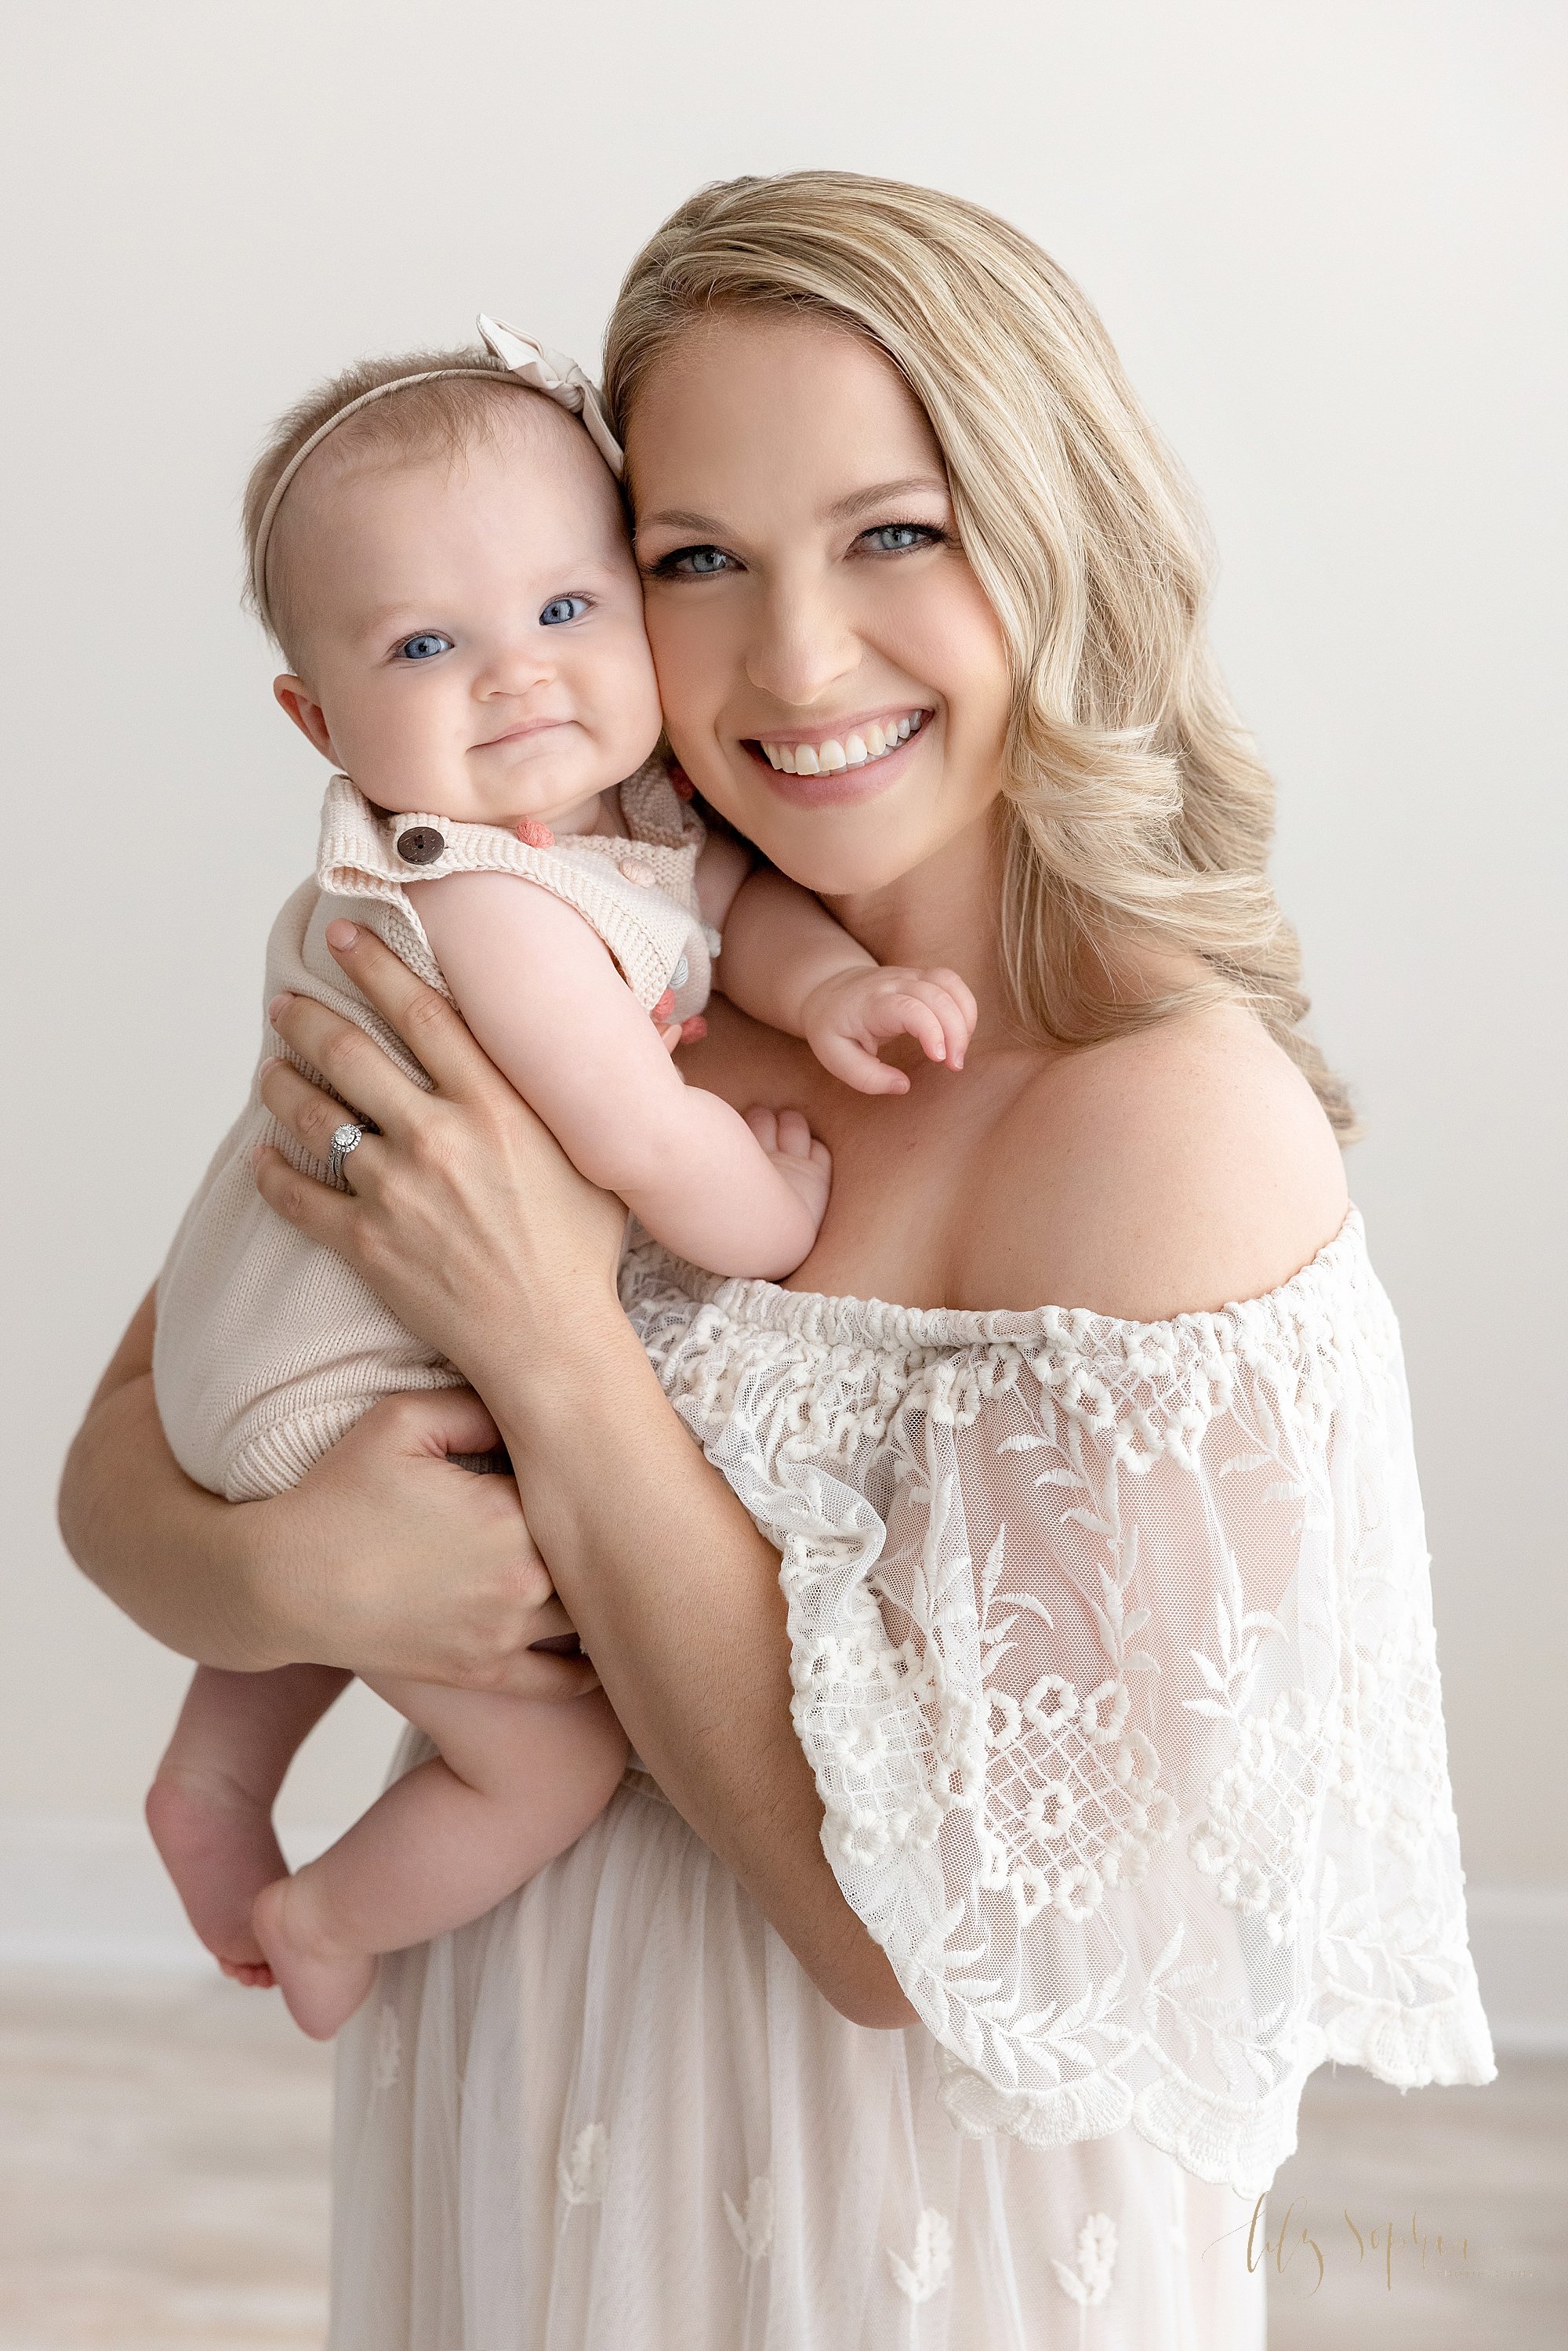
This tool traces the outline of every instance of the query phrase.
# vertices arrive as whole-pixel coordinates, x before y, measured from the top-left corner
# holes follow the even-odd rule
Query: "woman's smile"
[[[779,795],[796,805],[807,808],[870,799],[883,791],[903,773],[935,715],[929,708],[905,706],[886,708],[871,717],[863,715],[791,729],[778,729],[743,741],[742,747],[758,768],[764,768]]]
[[[670,742],[702,797],[795,882],[841,902],[920,872],[964,835],[984,854],[982,817],[1000,794],[1013,691],[1001,628],[962,549],[945,462],[926,415],[885,355],[832,324],[756,312],[709,319],[648,374],[628,423],[628,459],[648,628]]]

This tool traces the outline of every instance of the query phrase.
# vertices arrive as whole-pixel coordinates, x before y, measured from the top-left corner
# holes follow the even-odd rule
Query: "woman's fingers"
[[[361,1118],[368,1117],[387,1133],[398,1131],[427,1096],[424,1090],[404,1073],[371,1034],[311,997],[287,994],[275,998],[267,1009],[270,1025],[300,1061],[323,1077],[339,1098],[339,1123],[345,1115],[340,1103],[350,1103]]]
[[[409,1048],[441,1093],[456,1100],[470,1097],[503,1082],[453,1006],[422,981],[366,927],[338,920],[327,926],[327,942],[345,973]],[[335,1085],[337,1073],[317,1061]]]
[[[344,1123],[360,1123],[354,1113],[314,1085],[290,1064],[277,1058],[263,1064],[258,1088],[263,1104],[314,1157],[324,1163],[329,1161],[332,1136]],[[344,1164],[344,1174],[352,1189],[359,1189],[370,1165],[370,1155],[374,1139],[367,1131]]]
[[[257,1191],[274,1211],[308,1237],[353,1262],[354,1204],[350,1197],[294,1169],[280,1151],[265,1145],[254,1155],[254,1175]]]

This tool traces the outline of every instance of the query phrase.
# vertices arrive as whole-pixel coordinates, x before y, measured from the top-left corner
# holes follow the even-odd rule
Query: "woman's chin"
[[[853,898],[890,889],[923,862],[925,853],[919,844],[884,841],[876,844],[836,844],[796,840],[758,841],[756,835],[748,835],[779,871],[800,886],[824,898]]]

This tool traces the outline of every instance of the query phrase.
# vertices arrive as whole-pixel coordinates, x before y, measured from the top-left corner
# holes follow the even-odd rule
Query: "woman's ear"
[[[273,688],[275,698],[285,713],[321,754],[336,766],[340,764],[331,740],[326,715],[320,705],[312,698],[303,681],[297,675],[287,674],[275,678]]]

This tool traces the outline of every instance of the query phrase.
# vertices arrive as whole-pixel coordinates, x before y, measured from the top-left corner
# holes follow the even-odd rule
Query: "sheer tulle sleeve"
[[[1469,1954],[1420,1504],[1396,1326],[1353,1216],[1336,1241],[1281,1290],[1228,1311],[1143,1326],[1053,1308],[1027,1315],[930,1313],[704,1280],[649,1249],[630,1269],[629,1307],[679,1412],[780,1552],[793,1653],[794,1720],[825,1807],[824,1844],[844,1894],[881,1945],[940,2051],[944,2104],[958,2126],[1046,2146],[1135,2128],[1200,2178],[1257,2193],[1292,2147],[1301,2080],[1327,2056],[1401,2085],[1491,2079],[1495,2067]]]

